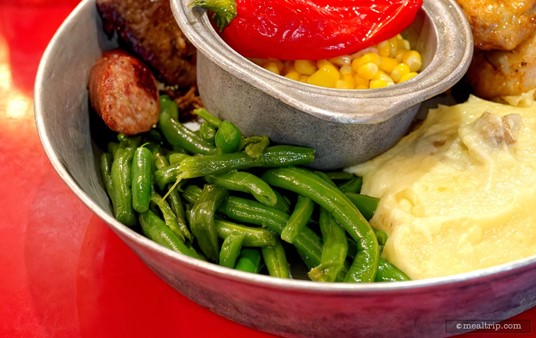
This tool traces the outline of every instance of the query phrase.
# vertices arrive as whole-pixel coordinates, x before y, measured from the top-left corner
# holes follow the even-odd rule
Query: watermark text
[[[445,322],[446,326],[446,333],[465,333],[474,331],[478,331],[480,333],[498,333],[521,334],[527,334],[532,333],[532,322],[529,320],[506,320],[502,321],[484,320],[448,320]]]

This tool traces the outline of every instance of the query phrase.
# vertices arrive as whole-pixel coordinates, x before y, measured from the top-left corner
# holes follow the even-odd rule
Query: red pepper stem
[[[216,26],[220,32],[236,17],[237,13],[237,7],[236,0],[192,0],[189,5],[191,7],[197,7],[202,8],[210,12],[212,16],[211,18]]]

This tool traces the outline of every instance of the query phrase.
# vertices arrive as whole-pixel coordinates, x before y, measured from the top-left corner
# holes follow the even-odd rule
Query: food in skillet
[[[188,245],[184,246],[173,240],[171,241],[169,239],[173,237],[170,234],[172,227],[166,226],[166,220],[164,216],[166,215],[171,218],[174,218],[168,214],[169,209],[165,208],[165,204],[164,201],[171,196],[171,192],[170,195],[166,196],[165,195],[161,196],[156,195],[156,196],[151,195],[149,200],[149,204],[152,208],[151,207],[146,211],[142,211],[143,216],[139,219],[140,226],[146,228],[142,230],[147,234],[147,236],[164,245],[168,245],[172,247],[175,245],[175,249],[180,251],[183,250],[188,254],[188,252],[197,257],[202,257],[197,255],[200,253],[192,254],[191,250],[192,246]],[[317,243],[316,248],[309,252],[313,255],[303,255],[309,258],[310,260],[312,256],[314,260],[305,261],[303,262],[311,268],[309,277],[312,279],[316,278],[319,280],[329,280],[325,278],[331,278],[338,275],[337,273],[329,272],[329,270],[322,268],[322,266],[326,267],[331,266],[340,266],[340,260],[338,265],[333,265],[334,261],[331,260],[341,256],[336,254],[341,252],[340,247],[334,246],[329,248],[333,249],[326,251],[332,253],[329,258],[330,260],[325,261],[323,266],[321,262],[323,254],[324,248],[321,250],[317,249],[325,244],[323,243],[309,238],[308,240],[312,241]],[[252,251],[248,249],[244,250],[237,251],[236,248],[241,246],[238,244],[245,239],[240,239],[240,235],[237,236],[217,235],[221,241],[221,247],[224,252],[223,256],[218,257],[223,264],[227,264],[231,265],[234,261],[235,266],[242,266],[240,263],[242,258],[247,254],[251,254]],[[216,190],[211,190],[212,188],[207,188],[207,192],[203,195],[203,191],[205,190],[205,186],[201,187],[202,186],[191,186],[183,191],[187,194],[183,196],[184,200],[191,204],[193,210],[193,206],[198,200],[205,201],[209,198],[210,195],[216,196],[216,199],[212,199],[208,200],[212,211],[216,210],[220,207],[215,207],[219,202],[224,203],[219,199],[222,198],[223,200],[225,194],[221,193]],[[192,233],[196,232],[206,239],[209,238],[208,244],[203,244],[204,250],[199,246],[200,251],[208,257],[212,257],[211,260],[215,261],[216,257],[213,250],[214,242],[214,229],[204,229],[192,230],[185,232],[181,226],[177,232],[178,233],[182,232],[182,236],[188,239],[188,233],[191,235]],[[121,159],[115,167],[120,167],[120,163],[128,163],[128,159],[129,157],[128,152],[124,151],[118,153],[114,152],[117,150],[113,143],[110,147],[110,151],[103,158],[111,159],[112,163],[116,155],[122,155],[117,158]],[[140,150],[141,144],[137,143],[131,144],[132,141],[137,142],[133,139],[120,137],[119,144],[123,143],[123,147],[127,148],[136,146],[136,153],[146,153],[148,152]],[[278,183],[277,178],[272,177],[272,174],[277,173],[281,174],[281,171],[277,170],[273,171],[270,169],[264,178],[276,187]],[[280,257],[281,259],[280,253],[279,246],[273,244],[270,248],[274,249],[273,251],[267,250],[268,254],[267,253],[268,257]],[[283,231],[281,227],[282,223],[277,221],[269,225],[273,227],[271,231],[277,233],[281,230],[281,239],[283,239]],[[386,265],[386,261],[378,257],[378,272],[375,278],[384,276],[382,272],[382,266]],[[174,180],[178,176],[171,176],[173,179],[170,181],[164,181],[163,186],[167,187],[171,184],[177,183],[177,186],[180,186],[182,179],[180,181]],[[282,276],[286,276],[288,273],[283,270],[279,270],[272,265],[272,268],[274,275]],[[174,162],[179,160],[176,158],[180,158],[183,156],[180,154],[168,153],[167,160],[171,161],[172,157]],[[330,219],[325,219],[325,216],[319,217],[318,220],[319,228],[321,228],[316,230],[322,234],[321,226],[320,223]],[[256,254],[257,262],[263,262],[259,258],[263,253],[263,249],[257,251],[253,250]],[[284,260],[276,259],[275,261],[269,260],[270,264],[276,262],[274,266],[281,266],[280,262],[284,262]],[[195,221],[194,224],[198,224],[193,227],[203,224],[212,224],[210,220],[208,223]],[[380,231],[376,234],[378,242],[381,241],[382,236]],[[233,211],[227,210],[228,214],[225,214],[226,217],[232,217]],[[340,243],[333,238],[332,237],[333,241],[327,240],[324,242],[331,243]],[[112,192],[111,195],[112,203],[114,203],[115,193]],[[295,195],[294,197],[296,200],[295,208],[298,208],[298,199]],[[163,194],[173,190],[162,190],[159,192]],[[254,271],[258,271],[260,265],[256,265],[253,269]],[[254,209],[254,212],[251,214],[259,214],[259,209]],[[256,221],[260,223],[256,226],[262,225],[267,225],[259,220]],[[158,175],[154,172],[155,177],[161,177],[162,173]],[[122,176],[125,181],[122,182],[128,181],[127,176]],[[109,171],[103,170],[104,174],[103,176],[107,177],[106,173]],[[222,224],[218,222],[214,222],[214,224],[221,226]],[[347,251],[351,255],[355,254],[355,252],[352,253],[351,250]],[[174,163],[181,163],[185,159],[183,158],[178,162]],[[124,223],[130,223],[128,217]],[[358,237],[356,232],[353,232],[354,237]],[[137,157],[133,154],[132,157],[136,158],[142,155],[137,155]],[[132,189],[131,193],[134,195],[135,190],[131,188]],[[159,219],[159,217],[155,218],[154,215],[161,216]],[[134,167],[131,167],[132,172],[134,172]],[[134,227],[137,221],[133,221]],[[298,240],[297,244],[300,245],[300,240]],[[514,121],[513,126],[517,125],[516,124],[514,119]],[[215,125],[216,126],[220,123],[216,122]],[[178,165],[180,171],[181,164]],[[372,255],[368,257],[374,257],[374,253]],[[392,271],[397,271],[394,267]],[[148,146],[143,146],[142,148],[146,148]],[[301,196],[307,198],[307,195]],[[372,243],[370,240],[366,243]],[[207,167],[206,165],[199,167]],[[147,197],[143,200],[147,201]],[[229,200],[235,201],[233,198]],[[288,219],[290,219],[290,215],[288,215]],[[254,222],[254,220],[250,220],[250,222]],[[297,250],[305,250],[304,248]],[[349,257],[355,258],[355,256],[351,256]],[[334,271],[342,271],[336,269]],[[196,147],[200,145],[201,144],[197,144]],[[318,269],[314,270],[316,266]],[[153,135],[149,137],[155,137]],[[190,161],[186,161],[187,164]],[[295,174],[293,171],[291,174]],[[262,220],[266,222],[266,219]],[[371,248],[368,245],[367,248]],[[397,280],[394,277],[393,280]],[[236,209],[234,212],[237,213]],[[134,202],[132,207],[134,207]],[[177,234],[176,236],[180,238]],[[207,118],[210,120],[210,117]],[[140,168],[135,169],[139,170]],[[135,163],[134,161],[131,163]],[[185,166],[184,164],[183,170]],[[148,166],[144,166],[145,168]],[[116,176],[116,180],[118,179]],[[147,180],[143,180],[144,182]],[[330,276],[332,277],[325,277]],[[485,125],[487,124],[483,123]],[[367,270],[369,272],[371,271]],[[370,280],[370,274],[369,277]]]

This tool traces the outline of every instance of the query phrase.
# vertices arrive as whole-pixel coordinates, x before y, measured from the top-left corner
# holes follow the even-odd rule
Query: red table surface
[[[0,186],[0,337],[241,337],[256,338],[273,336],[241,325],[214,314],[183,296],[162,281],[150,270],[107,228],[106,224],[85,207],[60,179],[49,162],[41,146],[34,124],[32,96],[34,79],[39,60],[48,42],[65,17],[77,4],[79,0],[0,0],[0,176],[2,180]],[[536,307],[514,318],[533,321],[536,317]],[[497,334],[496,337],[506,337],[510,334]]]

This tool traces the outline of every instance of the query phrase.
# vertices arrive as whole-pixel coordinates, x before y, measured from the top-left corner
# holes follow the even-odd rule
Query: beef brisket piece
[[[196,80],[195,65],[195,48],[186,38],[176,23],[171,11],[169,0],[96,0],[97,9],[103,21],[103,28],[107,35],[111,37],[116,33],[121,47],[132,53],[145,62],[153,71],[158,79],[166,85],[186,88],[194,85]]]

